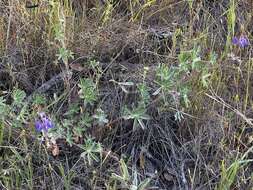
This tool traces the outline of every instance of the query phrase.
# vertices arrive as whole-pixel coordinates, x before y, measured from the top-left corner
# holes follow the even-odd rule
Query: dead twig
[[[248,119],[245,115],[235,108],[234,108],[230,105],[228,104],[217,95],[213,95],[213,96],[206,93],[205,94],[205,95],[212,99],[221,104],[227,108],[234,112],[239,116],[248,124],[252,126],[253,126],[253,119],[249,118]]]

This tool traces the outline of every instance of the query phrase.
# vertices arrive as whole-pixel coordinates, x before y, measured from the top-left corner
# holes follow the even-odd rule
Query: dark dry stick
[[[64,71],[60,73],[52,78],[48,81],[44,83],[38,88],[29,96],[28,96],[26,101],[29,103],[30,103],[32,99],[34,94],[41,94],[47,92],[51,87],[56,85],[60,83],[63,83],[65,78],[70,78],[72,76],[72,72],[68,72]]]

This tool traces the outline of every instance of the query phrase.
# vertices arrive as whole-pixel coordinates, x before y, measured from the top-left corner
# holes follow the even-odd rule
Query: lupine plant
[[[3,96],[1,97],[0,98],[0,118],[3,122],[7,122],[12,124],[12,126],[17,127],[19,127],[23,125],[21,124],[26,124],[29,118],[28,105],[26,101],[24,101],[26,96],[25,92],[17,88],[15,88],[12,92],[12,103],[7,105],[6,100]]]
[[[94,83],[91,79],[87,78],[85,79],[81,79],[79,84],[78,85],[80,89],[79,91],[79,95],[81,99],[83,99],[85,105],[88,104],[93,104],[97,99],[97,92],[96,87]]]
[[[148,120],[150,119],[149,115],[146,114],[146,110],[144,106],[143,108],[143,105],[139,104],[138,107],[135,107],[131,110],[125,107],[123,115],[123,118],[126,120],[132,119],[133,121],[133,130],[139,129],[138,128],[139,125],[143,130],[146,129],[145,123],[142,121]]]
[[[217,56],[215,53],[211,52],[207,60],[203,60],[201,56],[201,50],[200,46],[195,46],[194,48],[188,51],[181,51],[178,57],[178,66],[169,66],[165,64],[160,64],[157,69],[156,76],[156,81],[158,87],[153,94],[154,96],[158,95],[161,96],[166,106],[169,103],[175,106],[175,109],[178,110],[175,115],[176,120],[181,120],[183,117],[182,113],[183,113],[181,109],[188,108],[190,107],[191,101],[188,94],[191,94],[191,90],[195,84],[192,84],[197,81],[203,89],[208,88],[210,79],[212,75],[209,68],[216,65],[217,60]]]
[[[97,108],[95,115],[94,113],[93,118],[95,118],[97,123],[99,126],[103,126],[103,125],[108,123],[109,121],[106,117],[106,115],[102,109],[100,107],[98,110]]]
[[[98,162],[101,157],[102,153],[102,147],[100,143],[96,143],[92,138],[88,137],[84,144],[85,145],[80,146],[81,150],[82,148],[84,152],[81,155],[81,156],[84,160],[84,161],[89,163],[87,164],[91,165],[93,162],[94,161]]]

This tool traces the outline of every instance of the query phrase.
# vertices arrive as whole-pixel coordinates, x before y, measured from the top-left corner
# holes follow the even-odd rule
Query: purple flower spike
[[[232,39],[232,43],[235,45],[239,45],[238,44],[239,41],[237,37],[233,37]]]
[[[239,43],[238,41],[240,47],[244,48],[245,47],[249,45],[249,41],[247,37],[243,36],[242,35],[239,39]]]
[[[54,127],[54,125],[50,118],[47,117],[45,113],[41,112],[43,113],[39,113],[39,117],[40,118],[36,119],[35,123],[35,127],[37,131],[41,132],[43,131],[47,132],[48,130],[49,129]]]
[[[238,45],[239,47],[243,48],[249,45],[249,41],[247,37],[242,35],[239,37],[241,38],[235,37],[232,38],[232,42],[234,45]]]
[[[47,119],[44,120],[45,129],[47,130],[54,127],[54,126],[51,120],[47,118]]]
[[[37,120],[35,122],[35,127],[37,131],[42,131],[43,127],[43,123],[41,121]]]

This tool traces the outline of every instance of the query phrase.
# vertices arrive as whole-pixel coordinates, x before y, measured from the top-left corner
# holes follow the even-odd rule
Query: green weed
[[[253,147],[252,147],[248,149],[248,150],[240,159],[236,159],[227,169],[223,160],[221,167],[221,178],[219,183],[216,189],[219,190],[228,190],[232,188],[233,183],[234,183],[238,173],[240,169],[244,168],[243,167],[251,162],[253,162],[253,159],[246,159],[248,153],[252,152],[253,148]]]
[[[119,182],[122,186],[122,188],[125,188],[131,190],[142,190],[146,189],[149,185],[151,179],[150,178],[146,178],[145,180],[139,182],[138,179],[138,175],[136,170],[133,171],[133,175],[131,176],[128,171],[128,168],[124,160],[122,158],[120,161],[120,175],[116,174],[117,173],[112,173],[112,174],[111,178]],[[116,187],[114,186],[113,190],[118,187]]]

